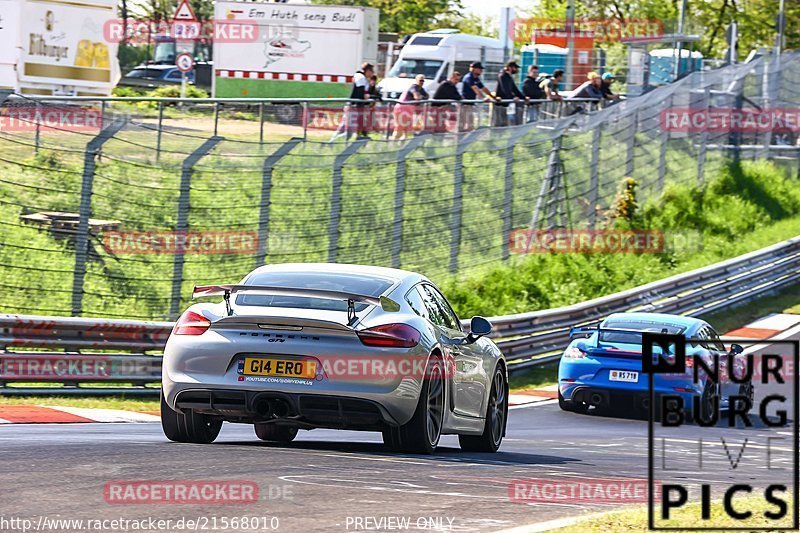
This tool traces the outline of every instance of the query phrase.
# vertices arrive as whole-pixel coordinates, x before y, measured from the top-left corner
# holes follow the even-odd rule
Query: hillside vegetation
[[[656,230],[675,236],[676,247],[661,253],[631,253],[609,254],[566,253],[533,254],[513,258],[509,263],[490,267],[462,278],[450,278],[442,282],[443,289],[461,316],[508,314],[562,306],[609,294],[740,255],[800,234],[800,187],[785,171],[768,162],[759,161],[727,166],[704,186],[668,184],[661,198],[649,201],[625,217],[612,218],[607,224],[609,228]],[[678,246],[682,242],[688,242],[688,246]]]

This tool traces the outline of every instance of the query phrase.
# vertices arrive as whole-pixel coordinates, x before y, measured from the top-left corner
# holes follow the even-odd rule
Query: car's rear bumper
[[[648,410],[650,399],[650,393],[647,388],[615,387],[609,385],[571,383],[559,385],[559,390],[565,400],[594,406],[602,408],[619,408],[635,410],[640,409]],[[684,405],[691,405],[692,399],[698,392],[682,392],[676,391],[672,388],[665,388],[659,387],[654,390],[655,401],[660,403],[660,398],[665,395],[680,396],[684,398]]]
[[[379,430],[387,426],[396,426],[399,422],[384,406],[375,401],[361,398],[302,393],[290,393],[271,391],[255,391],[201,388],[196,387],[179,390],[171,404],[178,410],[191,409],[197,412],[220,416],[230,421],[252,423],[270,420],[284,424],[308,428],[320,427],[348,429]],[[279,404],[286,410],[280,417],[276,415],[264,416],[263,411],[259,409],[259,404],[266,401],[275,404]]]

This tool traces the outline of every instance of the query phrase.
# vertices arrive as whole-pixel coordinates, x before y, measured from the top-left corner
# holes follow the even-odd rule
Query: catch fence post
[[[449,261],[449,271],[454,274],[458,269],[458,257],[460,252],[461,242],[461,228],[463,216],[463,182],[464,178],[463,167],[463,156],[467,148],[483,134],[486,129],[478,129],[471,132],[462,138],[458,138],[456,148],[453,177],[453,203],[451,225],[450,256]]]
[[[262,184],[260,205],[258,239],[256,261],[256,267],[264,265],[269,251],[268,247],[269,229],[270,198],[272,186],[272,175],[274,168],[279,161],[296,147],[302,139],[294,138],[288,141],[281,146],[272,154],[265,159],[262,170]]]
[[[632,122],[631,127],[628,128],[630,133],[628,138],[626,150],[626,164],[625,177],[633,177],[634,169],[634,152],[636,139],[636,135],[638,128],[638,110],[630,114]]]
[[[704,181],[704,170],[708,141],[708,133],[707,128],[703,128],[703,130],[700,134],[697,165],[697,179],[698,185],[702,185]],[[706,87],[704,97],[704,102],[706,111],[710,110],[710,90]]]
[[[341,192],[343,179],[342,170],[346,160],[367,144],[368,140],[361,138],[346,146],[342,152],[336,156],[333,167],[332,188],[329,224],[328,255],[328,263],[336,263],[338,259],[338,251],[339,231],[341,215]]]
[[[503,229],[501,255],[501,259],[505,261],[509,258],[509,241],[512,229],[513,215],[513,192],[514,180],[513,176],[514,150],[518,139],[531,132],[531,128],[519,128],[508,139],[504,154],[505,160],[504,185],[503,214],[502,213]]]
[[[75,267],[73,273],[73,282],[71,304],[71,316],[80,316],[83,310],[82,303],[88,255],[91,207],[93,188],[93,182],[96,166],[96,160],[103,144],[114,136],[125,124],[125,119],[117,119],[113,121],[88,143],[85,150],[78,224],[75,247]]]
[[[666,162],[667,148],[669,140],[669,130],[663,125],[662,125],[659,137],[660,145],[657,187],[659,194],[663,193],[664,187],[665,176],[666,170]],[[668,100],[668,108],[672,108],[672,97],[670,96]]]
[[[405,187],[405,180],[407,172],[407,157],[427,139],[424,135],[419,135],[409,140],[405,144],[397,153],[395,180],[394,211],[392,233],[391,263],[393,268],[399,268],[401,263],[403,214]]]
[[[259,143],[263,145],[264,129],[264,103],[260,101],[259,106]]]
[[[156,161],[160,160],[160,156],[162,141],[163,115],[164,109],[163,102],[159,100],[158,105],[158,124],[157,128],[156,151]]]
[[[599,157],[602,135],[602,127],[598,124],[593,130],[592,137],[590,167],[589,211],[588,216],[589,227],[595,229],[597,214],[597,205],[599,194]]]
[[[216,135],[208,139],[182,162],[181,171],[180,191],[176,229],[176,248],[173,263],[172,289],[169,313],[170,319],[176,319],[180,313],[181,292],[185,251],[185,238],[188,227],[188,217],[190,205],[191,181],[194,166],[201,158],[209,153],[222,139]]]

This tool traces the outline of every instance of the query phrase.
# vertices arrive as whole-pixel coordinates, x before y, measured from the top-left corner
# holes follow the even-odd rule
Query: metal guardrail
[[[147,354],[162,350],[174,323],[84,318],[70,318],[24,315],[0,315],[0,394],[157,394],[158,389],[151,385],[160,380],[161,356]],[[607,296],[560,308],[490,318],[495,328],[492,336],[507,357],[510,371],[557,361],[568,340],[570,326],[598,321],[611,313],[629,311],[649,311],[697,316],[738,304],[800,280],[800,236],[772,246],[712,265]],[[63,383],[59,388],[13,385],[8,383]],[[98,383],[113,384],[105,387],[96,387]],[[127,387],[114,386],[121,383],[133,384]]]

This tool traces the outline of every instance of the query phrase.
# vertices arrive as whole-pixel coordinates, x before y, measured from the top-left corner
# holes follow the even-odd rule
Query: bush
[[[704,186],[669,185],[659,199],[648,202],[636,216],[635,182],[626,180],[617,201],[614,227],[657,230],[665,232],[700,233],[702,249],[668,250],[660,254],[638,254],[628,253],[606,254],[556,253],[513,257],[508,264],[496,265],[462,278],[449,278],[440,283],[460,316],[467,317],[478,314],[488,316],[523,312],[572,304],[627,289],[703,265],[722,260],[774,242],[772,227],[782,220],[793,222],[800,214],[800,187],[776,166],[768,162],[743,162],[741,166],[729,165]],[[750,238],[756,231],[763,231],[763,238]],[[788,235],[783,228],[784,238],[797,234],[793,228]]]
[[[112,95],[118,97],[138,97],[143,96],[144,92],[131,87],[117,86],[112,91]]]
[[[179,84],[171,85],[159,87],[147,93],[146,96],[156,98],[181,98],[181,88]],[[205,91],[193,85],[186,85],[186,98],[208,98],[209,94]]]

